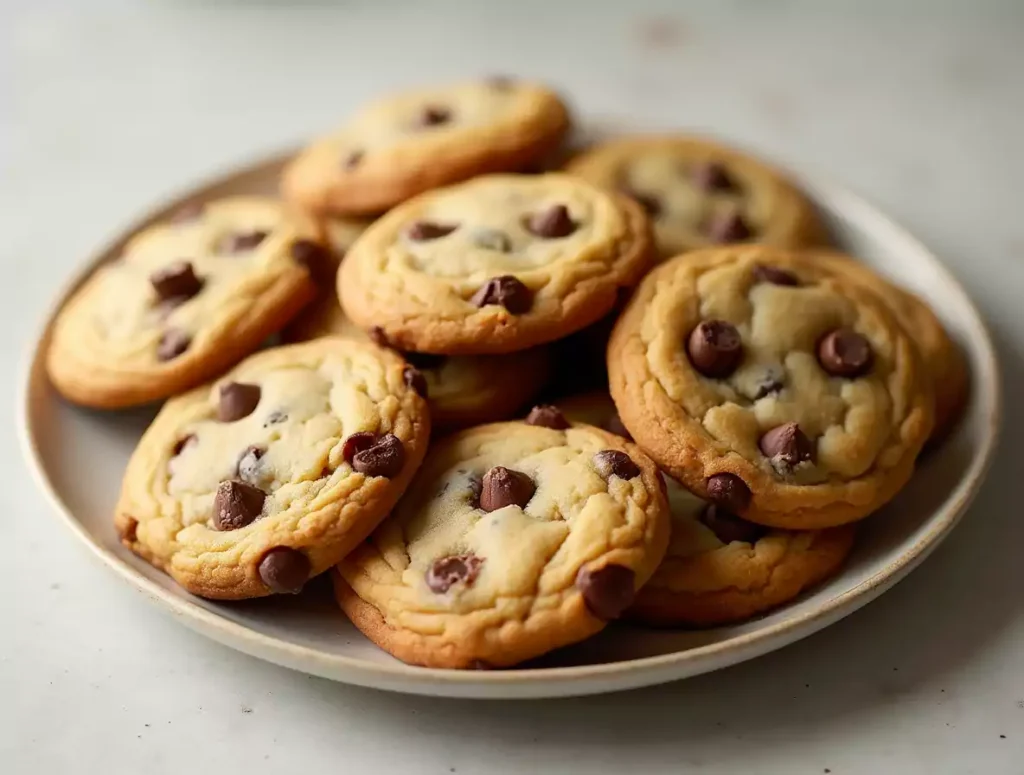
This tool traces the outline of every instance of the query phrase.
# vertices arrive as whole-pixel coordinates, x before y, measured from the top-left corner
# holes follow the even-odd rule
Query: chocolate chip
[[[873,357],[871,346],[865,337],[849,329],[838,329],[831,332],[821,339],[818,346],[818,360],[823,369],[832,376],[851,378],[861,376],[871,368]]]
[[[351,465],[355,455],[373,446],[376,441],[376,434],[368,431],[362,431],[350,435],[343,441],[342,453],[343,459]]]
[[[527,424],[537,426],[558,430],[562,430],[570,427],[570,424],[563,414],[557,407],[550,405],[539,405],[532,408],[525,421]]]
[[[709,161],[698,164],[692,171],[691,178],[696,186],[702,190],[708,192],[719,190],[725,191],[734,189],[735,185],[724,166],[716,162]]]
[[[752,273],[757,282],[765,282],[777,285],[788,286],[799,286],[799,279],[792,273],[786,270],[771,266],[758,264],[754,266]]]
[[[191,337],[185,332],[178,329],[171,328],[164,331],[158,341],[156,354],[160,361],[165,361],[172,360],[186,351],[191,343]]]
[[[440,125],[448,122],[451,118],[451,111],[447,108],[443,106],[433,105],[428,105],[423,108],[419,117],[418,124],[423,127]]]
[[[438,368],[446,362],[447,356],[437,354],[425,353],[421,353],[408,351],[402,353],[403,357],[412,365],[419,369],[431,369]]]
[[[182,207],[171,216],[170,222],[177,225],[182,225],[196,221],[201,217],[204,211],[205,207],[202,203],[192,203]]]
[[[252,445],[247,448],[240,457],[236,469],[236,474],[241,481],[253,484],[258,484],[260,477],[260,462],[267,450],[263,447]]]
[[[346,169],[352,169],[359,165],[364,156],[364,152],[361,150],[354,150],[346,156],[343,162],[343,167]]]
[[[813,460],[814,454],[814,446],[810,439],[802,432],[796,423],[786,423],[770,430],[763,435],[759,442],[759,448],[764,455],[769,458],[771,464],[780,474],[790,474],[799,463]]]
[[[515,505],[524,509],[536,491],[536,485],[530,477],[522,472],[500,466],[496,466],[487,471],[483,476],[479,504],[481,509],[486,512],[492,512],[510,505]]]
[[[261,389],[259,385],[245,383],[229,382],[221,386],[219,396],[217,411],[218,420],[222,422],[233,422],[247,416],[253,412],[258,404],[261,396]]]
[[[251,250],[258,246],[269,234],[265,231],[255,230],[250,232],[244,232],[234,233],[226,235],[219,240],[216,247],[216,252],[223,254],[232,254]]]
[[[472,554],[462,554],[449,556],[436,560],[427,571],[425,575],[426,584],[434,592],[438,594],[444,594],[454,585],[461,582],[467,587],[473,584],[478,576],[484,560]]]
[[[282,410],[276,410],[268,414],[264,422],[263,427],[268,427],[272,425],[281,423],[288,419],[287,413]]]
[[[639,204],[644,209],[646,213],[652,217],[656,217],[661,214],[662,208],[659,198],[652,194],[646,194],[635,190],[627,186],[621,187],[621,192]]]
[[[600,475],[606,479],[610,479],[613,475],[628,480],[640,475],[642,470],[627,454],[619,450],[607,449],[597,453],[592,457],[595,468]]]
[[[189,434],[177,440],[172,449],[172,456],[178,456],[184,449],[187,446],[196,440],[196,436],[193,434]]]
[[[405,461],[405,452],[401,441],[392,434],[388,433],[378,439],[370,446],[355,453],[352,459],[352,466],[354,470],[367,476],[391,478],[400,473]]]
[[[706,481],[707,496],[709,500],[731,513],[739,514],[745,511],[750,504],[751,496],[750,489],[740,477],[730,473],[721,473],[710,476]]]
[[[490,279],[474,293],[469,301],[478,307],[497,304],[504,307],[513,314],[521,314],[526,312],[532,307],[532,292],[520,281],[515,276],[505,275]]]
[[[329,252],[325,247],[314,241],[305,239],[298,239],[292,245],[290,251],[293,259],[301,266],[305,267],[313,280],[319,284],[323,284],[331,279],[333,274],[331,256]]]
[[[417,392],[422,398],[428,398],[428,386],[424,375],[417,369],[410,365],[404,368],[403,373],[403,379],[405,384]]]
[[[298,550],[285,547],[278,547],[267,552],[259,563],[258,570],[261,579],[272,592],[282,594],[298,594],[308,579],[311,568],[308,558]]]
[[[703,375],[710,378],[723,378],[729,376],[738,367],[743,355],[743,348],[739,332],[731,323],[721,320],[707,320],[699,323],[689,336],[687,348],[690,360],[696,370]]]
[[[472,235],[472,239],[475,244],[481,247],[498,252],[508,253],[512,248],[511,240],[506,233],[495,229],[489,229],[481,228],[473,231]]]
[[[575,580],[575,585],[582,595],[585,603],[590,612],[600,619],[607,621],[618,618],[633,601],[635,593],[635,574],[633,570],[620,565],[611,564],[593,571],[585,567],[580,569]]]
[[[706,232],[709,238],[718,243],[740,242],[748,239],[753,235],[753,231],[736,208],[729,208],[715,214],[706,225]]]
[[[552,206],[545,210],[532,214],[527,220],[526,227],[532,233],[543,238],[561,238],[573,233],[578,226],[571,218],[566,205],[558,204]]]
[[[766,528],[742,519],[714,504],[707,504],[699,516],[699,520],[712,531],[721,542],[727,544],[736,541],[754,544],[767,532]]]
[[[617,412],[613,412],[606,420],[603,427],[610,432],[632,441],[632,437],[628,430],[623,423],[620,416]]]
[[[372,326],[367,332],[370,339],[376,344],[381,347],[389,347],[389,342],[386,334],[383,328],[379,326]]]
[[[213,524],[215,529],[223,531],[239,529],[255,521],[261,514],[266,497],[266,493],[257,487],[243,481],[229,480],[220,483],[217,488],[213,504]]]
[[[196,275],[192,264],[187,261],[176,261],[151,274],[149,279],[160,300],[175,299],[177,305],[196,295],[202,287],[203,283]]]
[[[452,233],[458,228],[458,224],[442,224],[426,221],[417,221],[410,225],[406,230],[406,235],[410,240],[417,241],[430,241],[444,237]]]

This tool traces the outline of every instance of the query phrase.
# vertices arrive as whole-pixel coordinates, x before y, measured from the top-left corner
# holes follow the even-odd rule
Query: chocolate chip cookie
[[[705,139],[687,136],[649,137],[639,136],[610,141],[582,154],[570,164],[569,171],[602,186],[631,196],[643,206],[653,221],[658,249],[665,258],[700,247],[719,244],[748,242],[787,247],[823,243],[827,237],[811,203],[780,171],[733,149]]]
[[[911,341],[879,298],[811,257],[756,245],[700,250],[667,262],[646,277],[613,330],[607,353],[611,393],[626,429],[662,468],[696,494],[751,522],[792,529],[816,529],[858,520],[888,502],[906,482],[933,422],[931,389]]]
[[[551,355],[546,347],[538,347],[498,356],[448,356],[410,352],[401,353],[410,365],[408,378],[429,401],[433,429],[437,432],[445,432],[461,427],[510,418],[544,387],[551,370]],[[387,339],[381,330],[372,330],[368,334],[347,319],[332,291],[306,308],[284,332],[286,341],[301,341],[329,335],[346,336],[387,346]]]
[[[164,398],[215,376],[252,351],[287,322],[315,295],[315,277],[322,277],[326,253],[315,221],[272,200],[252,196],[218,200],[182,212],[169,221],[148,227],[128,241],[118,259],[99,268],[67,301],[54,323],[46,364],[53,385],[71,401],[99,408],[125,407]]]
[[[559,339],[601,318],[614,307],[619,290],[635,285],[654,259],[648,223],[640,207],[630,200],[567,175],[551,174],[538,176],[508,175],[486,176],[449,188],[428,192],[392,210],[367,229],[351,248],[338,275],[338,293],[347,316],[364,329],[379,327],[394,346],[402,350],[469,355],[508,353]]]
[[[888,282],[875,273],[866,265],[836,251],[818,250],[814,253],[816,261],[825,263],[829,269],[860,283],[880,296],[890,309],[919,350],[926,370],[930,376],[935,399],[935,423],[929,443],[937,443],[952,429],[960,415],[966,402],[969,388],[969,371],[962,351],[950,337],[936,314],[921,300],[911,293]]]
[[[307,580],[332,566],[370,533],[394,505],[423,459],[429,434],[429,417],[425,402],[407,382],[405,361],[386,349],[341,338],[326,339],[263,351],[248,358],[214,384],[202,386],[167,402],[143,436],[128,465],[114,521],[124,544],[196,595],[216,599],[238,599],[299,591]]]
[[[672,521],[671,537],[666,556],[626,613],[627,618],[661,626],[712,626],[739,622],[787,603],[804,591],[838,572],[853,546],[855,528],[850,525],[818,531],[793,531],[764,528],[702,501],[670,478],[665,480]],[[570,420],[600,425],[613,432],[625,433],[609,395],[593,392],[558,402],[558,406]]]
[[[432,447],[429,458],[395,511],[368,540],[341,563],[335,576],[337,598],[350,619],[375,643],[405,662],[435,667],[461,668],[510,666],[594,634],[627,608],[663,556],[668,538],[668,513],[659,472],[639,448],[609,433],[584,425],[570,425],[554,409],[531,413],[531,421],[493,424],[456,433]]]
[[[462,84],[417,90],[386,97],[363,107],[339,130],[318,140],[299,154],[283,173],[282,188],[284,195],[310,210],[324,214],[366,214],[380,212],[425,191],[487,173],[519,170],[544,158],[558,146],[571,126],[568,111],[557,95],[541,85],[504,78],[493,78]]]

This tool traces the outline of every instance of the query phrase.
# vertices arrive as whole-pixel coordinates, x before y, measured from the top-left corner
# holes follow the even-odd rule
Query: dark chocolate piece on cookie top
[[[229,382],[220,386],[217,414],[218,419],[222,422],[233,422],[247,416],[253,412],[258,405],[261,395],[261,389],[259,385],[245,383]]]
[[[405,233],[410,240],[419,242],[424,241],[430,241],[444,237],[452,233],[458,228],[458,224],[444,224],[427,221],[416,221],[407,228]]]
[[[441,558],[435,561],[426,572],[425,579],[427,586],[434,592],[438,594],[444,594],[453,586],[460,583],[467,587],[472,585],[478,576],[484,563],[483,559],[469,553],[460,555],[453,555]]]
[[[441,105],[428,105],[424,106],[418,118],[418,125],[421,127],[429,127],[436,126],[448,123],[452,117],[452,113],[450,109]]]
[[[239,529],[255,521],[261,514],[267,494],[260,489],[246,482],[234,480],[220,482],[215,494],[213,508],[213,524],[215,529],[222,531]]]
[[[525,508],[536,490],[536,486],[532,479],[524,473],[501,466],[497,466],[488,470],[484,475],[481,482],[481,490],[479,498],[479,507],[486,512],[492,512],[510,505],[515,505],[521,508]]]
[[[721,320],[705,320],[698,324],[690,334],[687,344],[687,350],[691,362],[696,370],[703,375],[710,378],[724,378],[733,373],[739,365],[743,355],[742,341],[738,330],[731,323]]]
[[[593,457],[594,467],[600,475],[606,479],[616,476],[624,480],[628,480],[640,475],[641,469],[627,454],[619,450],[610,449],[597,452]]]
[[[814,456],[814,446],[811,441],[795,422],[789,422],[773,428],[762,435],[759,442],[759,447],[761,451],[770,461],[773,467],[780,473],[790,473],[799,463],[812,461]]]
[[[185,352],[191,343],[191,337],[185,332],[179,329],[171,328],[163,332],[158,342],[156,351],[157,357],[160,361],[167,361],[172,360]]]
[[[352,466],[354,470],[367,476],[391,478],[400,473],[405,461],[405,452],[401,440],[391,433],[387,433],[377,439],[369,446],[355,453],[352,458]]]
[[[192,262],[178,260],[152,273],[149,278],[152,286],[161,300],[176,299],[181,303],[199,293],[203,284],[201,279],[196,276]]]
[[[534,213],[527,218],[526,223],[527,230],[537,236],[551,239],[565,237],[571,234],[577,229],[577,225],[572,219],[566,206],[562,204],[556,204],[544,210]]]
[[[527,424],[557,430],[563,430],[569,428],[570,424],[563,414],[557,407],[550,405],[539,405],[532,408],[525,421]]]
[[[227,254],[234,254],[248,251],[257,247],[268,236],[268,232],[260,230],[254,230],[246,232],[239,232],[228,234],[223,237],[217,242],[216,249],[216,253]]]
[[[724,165],[713,161],[706,161],[696,165],[691,172],[691,178],[696,186],[705,192],[720,191],[731,191],[736,189],[735,185]]]
[[[831,332],[821,339],[818,346],[818,360],[823,369],[830,375],[845,378],[853,378],[861,376],[871,369],[873,358],[872,347],[865,337],[849,329],[838,329]]]
[[[713,241],[720,244],[745,241],[753,236],[753,230],[743,217],[738,208],[729,208],[715,213],[705,225],[705,230],[708,237]]]
[[[365,155],[362,150],[353,150],[345,156],[342,165],[345,169],[350,170],[356,168],[361,162]]]
[[[531,308],[533,299],[531,291],[520,281],[516,277],[508,275],[492,278],[479,288],[470,299],[471,303],[478,307],[482,307],[490,305],[500,305],[513,314],[521,314],[526,312]]]

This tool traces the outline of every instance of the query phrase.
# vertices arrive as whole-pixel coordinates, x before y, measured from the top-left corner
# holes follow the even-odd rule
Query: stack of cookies
[[[303,149],[282,172],[282,201],[251,196],[214,200],[170,214],[131,239],[71,297],[55,322],[47,358],[51,381],[68,400],[109,410],[167,399],[128,464],[114,521],[122,543],[196,595],[225,601],[300,591],[312,577],[330,570],[340,607],[365,635],[401,660],[420,665],[462,668],[508,667],[588,637],[620,617],[659,626],[706,626],[738,622],[784,603],[838,571],[853,546],[855,523],[880,508],[906,483],[925,442],[954,423],[967,383],[963,359],[925,304],[832,249],[812,205],[779,171],[735,151],[691,136],[624,138],[575,153],[559,172],[571,118],[560,98],[542,85],[494,79],[391,96],[357,111],[341,129]]]

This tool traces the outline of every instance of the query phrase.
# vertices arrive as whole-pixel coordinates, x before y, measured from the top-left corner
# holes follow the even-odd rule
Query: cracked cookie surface
[[[935,422],[929,443],[940,441],[955,425],[967,401],[970,375],[963,352],[951,338],[939,318],[926,303],[913,294],[880,277],[867,266],[851,257],[834,251],[816,250],[814,254],[815,260],[824,263],[828,268],[864,285],[882,298],[919,350],[926,370],[931,379],[935,401]]]
[[[119,258],[100,267],[67,301],[54,323],[46,364],[52,382],[63,395],[78,403],[101,408],[117,408],[145,403],[172,395],[215,376],[252,351],[296,314],[316,293],[313,276],[324,255],[317,224],[308,217],[273,200],[255,197],[237,197],[210,202],[184,211],[170,220],[147,227],[127,242]]]
[[[539,84],[499,78],[414,90],[382,98],[359,109],[343,127],[309,145],[285,169],[281,186],[285,196],[316,213],[365,214],[380,212],[425,191],[486,173],[516,171],[537,162],[558,147],[571,126],[567,109],[555,93]]]
[[[551,174],[538,176],[494,175],[424,194],[392,210],[367,229],[351,248],[338,274],[338,294],[347,315],[364,329],[379,327],[394,346],[403,350],[450,354],[501,354],[556,340],[597,321],[614,307],[619,289],[634,286],[653,260],[648,221],[637,204],[570,176]]]
[[[168,401],[140,440],[125,474],[114,521],[124,544],[195,594],[214,599],[238,599],[299,590],[306,580],[330,568],[370,532],[391,509],[423,458],[430,430],[426,403],[406,382],[404,360],[386,349],[340,338],[329,338],[260,352],[248,358],[223,378]]]
[[[806,256],[771,248],[738,246],[698,251],[665,263],[646,277],[614,329],[607,353],[611,393],[626,429],[661,466],[693,492],[752,522],[792,529],[822,528],[860,519],[887,502],[909,480],[916,457],[932,427],[932,394],[911,341],[878,297]]]
[[[786,247],[825,243],[827,237],[810,201],[779,171],[743,153],[703,138],[682,136],[640,136],[608,141],[580,155],[569,164],[569,171],[602,186],[631,196],[644,207],[652,221],[659,251],[666,258],[685,251],[716,244],[750,242]]]
[[[403,661],[427,666],[460,668],[510,666],[594,634],[629,605],[663,556],[668,538],[668,514],[660,476],[652,462],[634,444],[589,425],[568,425],[557,413],[531,419],[546,426],[517,422],[493,424],[463,431],[438,442],[400,505],[373,535],[340,564],[334,582],[339,602],[352,621],[374,642]]]
[[[850,525],[818,531],[792,531],[766,528],[746,521],[706,504],[672,479],[666,478],[667,496],[671,514],[671,539],[664,559],[625,614],[627,618],[659,626],[713,626],[739,622],[782,605],[839,571],[853,546],[855,528]],[[559,401],[558,406],[570,420],[589,423],[619,433],[625,433],[609,395],[593,392]]]

